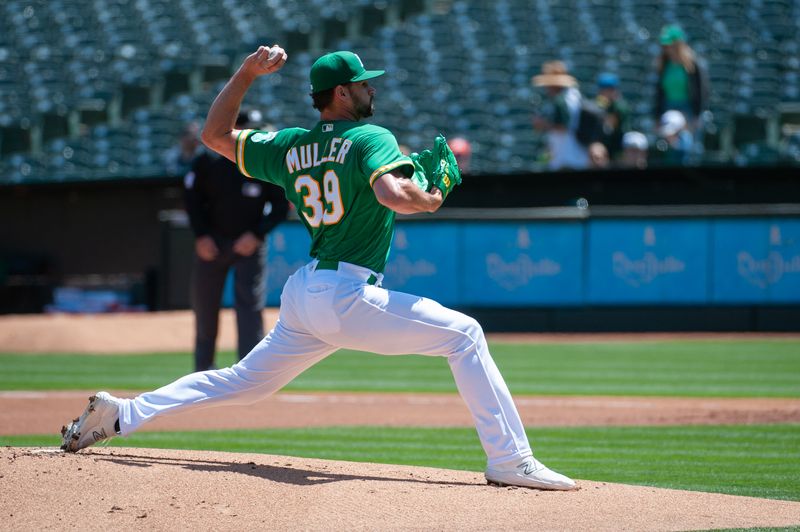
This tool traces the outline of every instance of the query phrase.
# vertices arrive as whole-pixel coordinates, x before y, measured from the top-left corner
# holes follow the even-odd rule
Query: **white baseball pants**
[[[302,372],[341,347],[386,355],[417,354],[447,357],[457,387],[473,418],[490,466],[532,455],[522,423],[509,391],[491,356],[481,327],[473,318],[447,308],[432,300],[365,284],[373,272],[365,268],[341,262],[337,270],[316,270],[316,259],[297,271],[289,278],[283,290],[279,318],[275,328],[240,362],[229,368],[189,374],[164,387],[123,402],[120,417],[121,434],[126,436],[156,417],[200,407],[251,403],[276,392]]]

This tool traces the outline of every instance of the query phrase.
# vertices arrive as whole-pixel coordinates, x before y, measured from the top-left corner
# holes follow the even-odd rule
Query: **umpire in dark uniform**
[[[195,351],[195,371],[203,371],[213,368],[223,287],[229,270],[233,270],[239,360],[243,358],[264,336],[262,312],[266,294],[266,235],[286,218],[289,206],[282,189],[266,182],[249,179],[241,174],[234,163],[214,153],[203,153],[194,160],[191,171],[184,178],[186,207],[195,240],[195,255],[190,293],[196,322]],[[238,129],[262,127],[259,111],[241,111],[235,124]]]

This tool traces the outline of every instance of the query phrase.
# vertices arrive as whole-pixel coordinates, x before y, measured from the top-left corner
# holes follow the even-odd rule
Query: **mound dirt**
[[[115,448],[85,450],[76,454],[64,454],[55,449],[0,448],[0,483],[3,487],[0,508],[4,531],[77,528],[85,530],[119,530],[142,529],[165,530],[343,530],[598,530],[688,530],[767,526],[788,526],[800,524],[800,503],[585,481],[579,481],[580,490],[569,492],[548,492],[517,488],[488,487],[480,473],[425,468],[306,459],[266,455]]]

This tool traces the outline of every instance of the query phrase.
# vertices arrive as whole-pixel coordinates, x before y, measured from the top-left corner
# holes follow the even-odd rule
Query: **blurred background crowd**
[[[284,70],[255,87],[245,103],[262,111],[265,122],[276,128],[316,121],[308,94],[308,67],[321,50],[354,49],[371,68],[385,68],[388,76],[378,84],[376,123],[389,127],[412,152],[425,148],[438,131],[454,140],[460,157],[473,175],[553,170],[676,165],[755,165],[797,164],[800,159],[800,0],[499,0],[490,3],[473,0],[246,1],[174,0],[5,0],[0,9],[0,181],[10,183],[182,175],[198,148],[197,133],[215,93],[244,55],[263,43],[281,42],[292,57]]]

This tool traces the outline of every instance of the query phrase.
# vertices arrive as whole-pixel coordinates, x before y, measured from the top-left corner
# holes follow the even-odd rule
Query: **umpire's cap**
[[[371,79],[385,74],[385,70],[366,70],[358,55],[349,51],[339,51],[322,55],[312,66],[310,71],[311,93],[317,93],[344,84]]]

